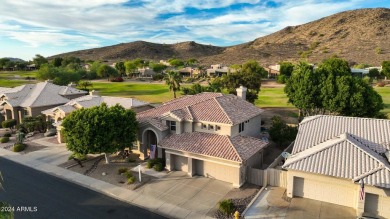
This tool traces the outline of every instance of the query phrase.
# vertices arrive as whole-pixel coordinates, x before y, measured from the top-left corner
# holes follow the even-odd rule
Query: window
[[[249,120],[248,120],[246,121],[245,122],[245,123],[249,123]]]
[[[210,130],[214,129],[214,126],[213,125],[209,125],[208,128]]]
[[[217,125],[216,126],[216,130],[215,128],[216,131],[221,130],[221,127]]]
[[[169,126],[171,131],[176,131],[176,122],[174,121],[168,121],[168,126]]]
[[[240,123],[239,126],[239,132],[240,134],[243,130],[244,132],[245,123],[243,122],[244,123]]]
[[[201,126],[202,129],[206,129],[207,127],[207,125],[202,123]]]
[[[24,111],[24,115],[27,116],[29,115],[29,113],[27,109],[22,110]]]

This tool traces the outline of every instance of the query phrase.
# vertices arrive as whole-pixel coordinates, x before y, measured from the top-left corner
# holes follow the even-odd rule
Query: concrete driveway
[[[290,219],[343,219],[356,218],[356,211],[352,208],[342,206],[328,203],[305,198],[300,198],[296,197],[291,199],[285,197],[286,188],[274,187],[268,187],[267,190],[263,190],[259,197],[258,197],[245,215],[245,219],[271,218]]]
[[[198,213],[205,216],[209,211],[214,209],[218,202],[232,189],[233,189],[232,184],[204,177],[188,177],[187,173],[179,171],[173,171],[165,177],[150,182],[136,190],[136,192],[153,197],[160,200]],[[179,219],[180,215],[178,215]]]

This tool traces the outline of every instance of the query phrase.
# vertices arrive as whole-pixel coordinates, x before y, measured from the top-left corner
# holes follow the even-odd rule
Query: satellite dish
[[[287,152],[282,152],[281,156],[286,159],[290,158],[291,154]]]

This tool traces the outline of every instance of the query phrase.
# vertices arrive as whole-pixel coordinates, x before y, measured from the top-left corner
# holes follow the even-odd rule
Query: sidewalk
[[[145,195],[107,183],[66,169],[61,168],[55,165],[56,162],[50,162],[46,163],[42,161],[42,157],[37,155],[31,155],[29,156],[23,155],[0,148],[0,156],[15,162],[49,174],[66,180],[79,185],[93,190],[117,199],[161,215],[170,218],[210,218],[210,217],[173,205],[161,200],[156,199],[149,196]],[[58,148],[51,148],[54,150],[49,150],[43,153],[39,153],[40,155],[49,154],[54,155]]]

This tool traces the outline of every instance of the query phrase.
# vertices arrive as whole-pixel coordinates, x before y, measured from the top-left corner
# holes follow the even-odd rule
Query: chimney
[[[246,100],[246,96],[247,88],[241,85],[240,87],[236,89],[237,93],[237,96],[243,99],[244,100]]]
[[[75,85],[72,81],[69,85],[68,83],[68,87],[76,88],[74,87],[76,87],[76,83]]]
[[[93,90],[89,92],[90,97],[91,96],[98,95],[98,92],[94,90]]]

